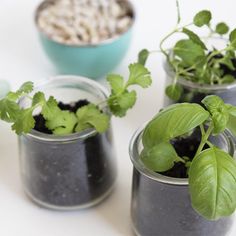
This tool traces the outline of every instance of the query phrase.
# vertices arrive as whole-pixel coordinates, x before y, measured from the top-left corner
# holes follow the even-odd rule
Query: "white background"
[[[160,55],[152,55],[148,63],[150,69],[152,73],[154,82],[152,87],[141,93],[137,104],[133,110],[129,112],[125,119],[113,119],[114,136],[117,154],[119,173],[115,190],[107,200],[94,208],[81,211],[69,212],[58,212],[41,209],[29,201],[22,191],[19,170],[17,143],[17,137],[11,131],[9,126],[0,122],[0,236],[91,236],[95,235],[102,236],[116,236],[120,235],[133,236],[130,226],[130,202],[132,167],[128,154],[128,145],[133,132],[144,122],[148,120],[161,108],[163,100],[164,74],[162,67],[162,59]],[[34,24],[33,19],[34,10],[40,0],[0,0],[0,79],[5,79],[9,81],[12,88],[16,88],[23,82],[29,80],[36,81],[57,74],[41,49]],[[161,38],[175,26],[176,19],[175,0],[133,0],[137,10],[137,19],[134,30],[132,45],[124,60],[114,72],[127,75],[127,67],[129,63],[135,61],[138,51],[143,48],[156,49]],[[210,0],[180,0],[182,13],[184,22],[188,23],[197,11],[203,9],[211,9],[215,22],[224,20],[228,22],[231,27],[236,26],[235,0],[214,1]],[[236,225],[234,227],[229,236],[236,235]]]

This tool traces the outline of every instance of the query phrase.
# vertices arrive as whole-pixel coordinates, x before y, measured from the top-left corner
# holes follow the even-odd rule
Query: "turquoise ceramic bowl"
[[[125,32],[119,36],[105,40],[98,44],[90,45],[70,45],[59,43],[51,39],[45,34],[37,26],[39,33],[39,37],[44,50],[53,64],[54,64],[60,74],[73,74],[88,77],[93,79],[97,79],[101,78],[105,75],[112,71],[121,61],[127,52],[130,45],[133,25],[133,23],[130,28]],[[39,13],[42,8],[46,7],[48,3],[52,2],[52,0],[48,0],[41,3],[37,9],[35,18],[36,22]],[[133,16],[133,22],[134,24],[135,16],[134,9],[132,5],[128,3]]]

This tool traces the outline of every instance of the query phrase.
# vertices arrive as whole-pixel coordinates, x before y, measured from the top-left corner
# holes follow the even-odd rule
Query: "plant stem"
[[[205,133],[202,137],[200,144],[195,155],[196,156],[201,152],[205,144],[208,143],[208,139],[212,132],[214,127],[213,123],[211,123],[209,127]]]

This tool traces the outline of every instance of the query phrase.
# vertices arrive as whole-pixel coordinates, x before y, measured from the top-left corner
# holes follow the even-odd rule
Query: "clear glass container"
[[[113,188],[117,173],[115,156],[112,141],[112,132],[110,127],[105,133],[99,134],[93,129],[87,130],[83,132],[69,135],[59,136],[43,133],[33,130],[28,134],[19,136],[20,166],[24,189],[26,193],[33,201],[41,206],[52,209],[61,210],[71,210],[93,206],[101,201],[110,194]],[[74,76],[59,76],[54,78],[47,80],[38,85],[36,91],[43,91],[47,97],[51,95],[55,97],[58,101],[65,103],[75,102],[86,98],[90,102],[98,103],[107,98],[107,92],[96,82],[85,78]],[[24,106],[28,103],[24,98],[20,104]]]
[[[186,236],[225,236],[230,229],[232,224],[232,217],[228,217],[215,221],[208,221],[198,214],[195,211],[192,207],[188,190],[188,178],[174,178],[162,175],[146,168],[140,160],[139,156],[142,149],[142,141],[141,141],[143,129],[142,127],[141,129],[137,130],[130,143],[130,157],[133,164],[132,196],[131,201],[131,216],[133,229],[136,235],[149,236],[159,235]],[[225,133],[212,138],[211,142],[229,153],[233,156],[235,149],[233,138],[229,132],[225,132]]]
[[[165,96],[164,102],[164,106],[167,106],[174,103],[180,103],[185,102],[196,103],[200,104],[203,98],[208,95],[216,95],[220,97],[227,103],[234,105],[236,105],[236,79],[234,83],[218,85],[200,84],[185,80],[184,78],[179,78],[177,84],[181,87],[183,91],[181,96],[179,100],[178,101],[174,101]],[[164,67],[166,74],[166,86],[170,85],[172,83],[174,76],[174,72],[170,67],[167,62],[164,63]]]

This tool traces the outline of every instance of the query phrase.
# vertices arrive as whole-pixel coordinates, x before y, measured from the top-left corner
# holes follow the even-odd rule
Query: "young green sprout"
[[[51,95],[47,100],[43,92],[38,92],[31,96],[31,92],[33,91],[33,82],[27,82],[22,85],[18,91],[14,92],[9,92],[0,102],[0,119],[12,124],[12,128],[17,134],[28,133],[35,127],[35,120],[33,116],[34,111],[39,108],[41,109],[41,113],[46,121],[46,127],[56,135],[64,135],[82,131],[89,128],[95,128],[99,133],[106,131],[109,125],[110,116],[102,111],[98,104],[89,104],[78,109],[75,113],[65,110],[61,110],[58,106],[58,102]],[[137,85],[143,88],[146,88],[150,86],[152,81],[150,76],[150,72],[142,65],[138,63],[134,63],[129,66],[129,77],[126,82],[122,76],[114,74],[108,76],[107,79],[111,87],[111,93],[107,100],[101,103],[106,104],[112,114],[116,116],[122,117],[126,115],[127,110],[133,107],[137,98],[136,91],[131,89],[132,85]],[[31,106],[24,108],[20,107],[19,100],[25,96],[31,100]]]

